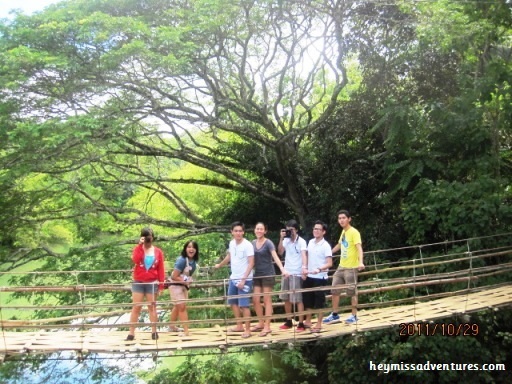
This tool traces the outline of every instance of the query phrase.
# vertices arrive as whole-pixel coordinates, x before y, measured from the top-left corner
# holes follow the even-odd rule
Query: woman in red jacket
[[[154,234],[151,228],[144,228],[141,232],[141,237],[137,246],[133,249],[132,258],[134,265],[133,271],[132,298],[133,305],[129,323],[134,323],[138,322],[144,297],[148,305],[149,318],[152,324],[158,322],[156,307],[156,300],[159,291],[163,291],[165,278],[164,261],[164,256],[161,249],[153,245]],[[129,334],[126,339],[128,341],[134,340],[135,326],[131,325],[129,329]],[[158,339],[158,334],[156,330],[156,325],[152,325],[152,340]]]

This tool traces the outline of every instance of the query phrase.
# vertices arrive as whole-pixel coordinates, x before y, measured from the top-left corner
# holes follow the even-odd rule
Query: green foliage
[[[44,259],[44,266],[37,271],[61,270],[57,277],[27,275],[11,281],[15,285],[127,283],[129,273],[106,276],[93,272],[100,269],[128,269],[130,249],[98,246],[104,241],[127,245],[142,226],[152,225],[170,264],[180,252],[184,239],[197,237],[202,251],[200,265],[210,265],[223,256],[229,236],[226,224],[238,218],[250,225],[262,219],[275,230],[288,218],[297,217],[307,235],[309,222],[320,217],[331,224],[330,240],[337,239],[336,210],[347,207],[354,215],[353,223],[362,233],[365,250],[506,232],[512,228],[511,189],[512,152],[511,15],[506,1],[468,2],[300,2],[193,0],[78,0],[61,3],[33,16],[20,16],[0,24],[0,261],[5,269]],[[510,329],[498,330],[488,314],[479,320],[499,336],[446,340],[438,337],[398,340],[393,332],[376,332],[333,343],[304,346],[300,353],[307,362],[303,366],[298,351],[282,352],[282,360],[307,382],[318,371],[317,378],[334,381],[340,377],[357,382],[449,381],[453,376],[432,377],[419,373],[373,376],[365,364],[369,360],[436,358],[440,356],[473,359],[480,348],[484,357],[497,356],[509,365],[510,356],[489,342],[510,346]],[[256,380],[253,371],[244,372],[228,357],[223,357],[224,371],[211,362],[198,365],[197,382],[223,379]],[[47,293],[33,296],[34,304],[77,304],[80,295]],[[88,303],[127,301],[127,292],[116,294],[87,293]],[[193,375],[197,363],[187,362],[181,375]],[[398,252],[390,257],[405,260],[418,255]],[[502,380],[479,373],[476,381]],[[217,271],[211,278],[226,277],[228,270]],[[81,252],[80,247],[91,247],[94,252]]]
[[[121,382],[128,384],[134,384],[139,382],[137,378],[126,373],[123,368],[114,365],[108,366],[99,364],[100,360],[96,360],[96,355],[89,355],[87,360],[81,363],[70,360],[60,355],[57,354],[49,356],[24,355],[19,358],[4,361],[0,367],[0,380],[2,383],[17,384],[33,384],[42,382],[51,382],[57,384],[69,384],[77,382],[92,384],[110,384]]]
[[[499,182],[482,174],[477,181],[463,183],[454,181],[450,182],[441,180],[434,183],[430,180],[420,180],[416,188],[404,201],[403,214],[406,228],[410,234],[410,243],[416,243],[423,240],[433,230],[439,231],[447,238],[454,239],[480,236],[495,232],[497,228],[497,223],[509,222],[512,217],[512,209],[503,203]],[[479,220],[469,220],[469,217],[478,217]]]
[[[185,382],[202,384],[217,383],[235,384],[242,383],[265,383],[259,379],[258,371],[251,364],[241,364],[237,358],[230,355],[220,355],[217,357],[206,360],[195,359],[189,356],[185,362],[172,371],[165,369],[161,371],[150,380],[147,384],[169,384],[179,382]]]
[[[379,110],[372,132],[382,134],[385,153],[378,156],[383,160],[385,180],[389,187],[382,202],[387,205],[393,202],[401,215],[410,243],[474,236],[508,230],[510,221],[509,198],[510,170],[503,155],[510,144],[510,103],[499,102],[510,97],[506,73],[510,74],[510,60],[504,60],[497,50],[489,49],[489,45],[502,46],[510,32],[510,15],[497,19],[493,13],[502,7],[498,4],[488,4],[482,7],[440,2],[434,5],[421,5],[411,13],[417,20],[416,35],[409,35],[410,43],[417,40],[418,44],[407,47],[407,42],[402,42],[406,55],[415,55],[415,60],[401,63],[409,67],[398,87],[396,76],[386,79],[388,92],[372,92],[384,107]],[[373,70],[376,65],[371,61],[363,61],[361,66]],[[444,20],[432,26],[432,19]],[[475,225],[475,214],[482,219]],[[391,65],[399,65],[394,59]]]
[[[377,382],[382,383],[406,383],[410,382],[435,383],[452,383],[456,381],[476,383],[486,383],[491,382],[504,383],[511,377],[508,371],[490,371],[450,370],[437,371],[423,370],[405,370],[385,372],[370,369],[370,362],[377,364],[405,363],[412,364],[436,363],[455,364],[467,364],[504,363],[507,367],[512,358],[510,344],[510,321],[512,313],[509,309],[497,312],[489,311],[470,316],[469,322],[478,326],[478,335],[464,336],[443,336],[439,334],[434,336],[418,335],[407,337],[400,337],[397,328],[369,332],[338,340],[329,354],[329,382],[336,383],[339,377],[343,377],[352,382],[359,383]],[[436,321],[440,324],[466,324],[468,319],[450,318]]]
[[[32,272],[25,275],[11,277],[10,285],[33,286],[79,286],[83,284],[91,285],[114,284],[128,284],[131,280],[131,249],[124,249],[117,247],[106,247],[90,252],[85,252],[71,249],[65,257],[47,257],[43,265]],[[130,301],[130,294],[129,290],[108,292],[102,291],[81,291],[75,292],[17,292],[13,294],[13,298],[27,298],[34,306],[59,306],[85,304],[94,304],[125,303]],[[55,308],[35,310],[33,314],[34,318],[49,318],[77,314],[72,310],[64,310]],[[96,271],[108,271],[117,270],[121,272],[113,272],[101,273]],[[91,312],[99,312],[96,307]],[[47,270],[54,272],[46,275]]]
[[[43,368],[46,361],[46,356],[26,356],[21,358],[21,365],[19,361],[3,362],[0,366],[0,379],[10,380],[14,384],[23,383],[25,379],[24,376],[27,372],[35,373]]]
[[[293,384],[304,384],[309,382],[316,376],[317,371],[314,365],[307,361],[298,348],[290,348],[277,346],[271,349],[251,348],[244,351],[228,354],[223,354],[213,357],[206,357],[199,355],[200,357],[188,356],[184,362],[172,370],[166,368],[161,370],[149,380],[147,384],[164,384],[188,380],[195,383],[261,383],[276,384],[285,382]]]
[[[225,193],[250,194],[252,210],[262,198],[281,212],[294,214],[304,223],[306,210],[301,175],[306,173],[298,156],[301,141],[316,130],[315,121],[323,121],[332,113],[339,95],[347,83],[343,59],[334,31],[339,22],[328,5],[262,2],[216,1],[149,1],[139,5],[132,1],[116,0],[114,5],[101,0],[67,2],[30,17],[18,17],[2,26],[0,63],[5,110],[3,119],[15,121],[6,133],[11,141],[2,159],[8,169],[17,169],[22,175],[39,172],[48,174],[61,189],[79,196],[82,207],[94,222],[97,216],[108,213],[117,224],[110,223],[112,231],[124,231],[122,224],[149,222],[168,229],[170,236],[183,236],[209,231],[222,210]],[[90,231],[79,224],[84,239],[90,239]],[[182,172],[169,171],[168,165],[181,167]],[[54,219],[54,211],[46,210],[46,219]]]
[[[287,372],[287,376],[286,382],[301,383],[311,382],[311,381],[318,373],[316,366],[309,360],[310,356],[306,355],[298,348],[292,348],[288,349],[284,349],[280,351],[279,356],[284,367],[285,372]]]

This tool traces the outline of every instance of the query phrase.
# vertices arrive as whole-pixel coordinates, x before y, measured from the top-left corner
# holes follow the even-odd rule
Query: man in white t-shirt
[[[231,224],[231,232],[232,236],[226,256],[221,262],[215,265],[215,268],[219,268],[230,262],[231,268],[231,272],[228,290],[228,304],[230,304],[236,319],[243,317],[248,318],[245,322],[245,330],[243,321],[237,321],[236,326],[230,329],[231,332],[243,332],[242,338],[247,338],[251,336],[250,329],[250,303],[251,299],[248,295],[252,290],[252,282],[254,262],[254,247],[248,240],[244,238],[245,231],[245,227],[243,223],[237,221]],[[236,297],[239,295],[244,295],[247,297]]]
[[[324,239],[327,229],[327,225],[323,222],[319,220],[314,223],[313,232],[313,238],[309,241],[307,249],[308,255],[308,273],[303,285],[304,289],[310,288],[315,290],[307,291],[303,293],[303,299],[305,310],[314,310],[317,314],[317,322],[315,326],[312,325],[312,313],[307,314],[305,320],[305,324],[311,326],[311,332],[321,332],[323,314],[322,311],[326,304],[326,290],[322,289],[327,285],[328,277],[328,271],[332,264],[332,254],[330,244]]]
[[[287,316],[287,320],[279,328],[285,330],[293,327],[292,316],[292,306],[296,304],[296,311],[300,312],[304,312],[304,306],[302,300],[302,293],[293,291],[302,289],[303,275],[307,269],[307,253],[306,255],[307,245],[305,240],[298,235],[299,225],[296,220],[289,220],[286,225],[286,229],[282,230],[278,248],[279,256],[285,254],[284,267],[285,271],[289,276],[282,279],[282,292],[279,298],[284,301],[284,306]],[[296,329],[297,333],[305,330],[303,319],[304,315],[298,315],[299,322]]]

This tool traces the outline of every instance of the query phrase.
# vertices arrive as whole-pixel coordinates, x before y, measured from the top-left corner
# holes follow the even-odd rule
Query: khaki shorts
[[[303,281],[301,276],[290,275],[290,276],[286,278],[282,278],[282,291],[288,291],[296,289],[300,290],[302,287]],[[288,301],[294,303],[302,303],[302,292],[284,292],[279,295],[280,299],[284,301]]]
[[[185,286],[178,284],[174,285],[169,285],[169,290],[171,298],[171,302],[174,304],[180,304],[184,302],[188,299],[188,291]]]
[[[338,285],[348,285],[347,287],[333,288],[330,292],[335,295],[339,295],[342,293],[346,293],[347,296],[351,297],[357,295],[357,284],[358,268],[339,268],[334,274],[332,278],[332,286],[334,287]]]

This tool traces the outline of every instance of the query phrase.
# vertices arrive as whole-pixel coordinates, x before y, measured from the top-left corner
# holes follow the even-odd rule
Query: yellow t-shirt
[[[343,230],[339,240],[340,246],[340,251],[341,251],[339,268],[357,268],[359,265],[359,259],[356,244],[362,244],[361,236],[358,230],[352,227],[350,227],[347,231]]]

